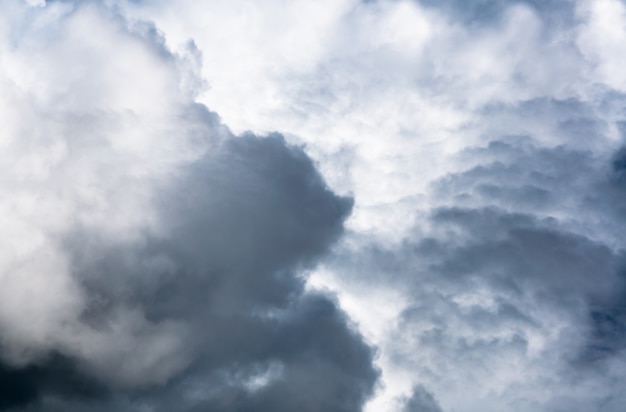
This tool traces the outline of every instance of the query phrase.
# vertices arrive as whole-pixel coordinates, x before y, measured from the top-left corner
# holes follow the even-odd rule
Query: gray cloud
[[[178,42],[190,35],[204,51],[217,48],[227,32],[233,49],[205,57],[205,73],[214,88],[200,98],[219,106],[230,123],[242,129],[280,128],[290,140],[303,139],[333,186],[356,197],[355,209],[339,247],[313,278],[316,284],[332,288],[372,341],[381,345],[379,364],[383,366],[383,395],[369,406],[369,411],[403,409],[395,400],[412,398],[414,386],[417,405],[432,395],[441,410],[478,411],[527,410],[619,410],[623,364],[621,299],[623,288],[623,201],[619,149],[624,139],[619,125],[623,117],[624,76],[622,72],[624,8],[620,1],[441,1],[320,2],[314,14],[304,2],[292,2],[288,10],[276,1],[257,6],[242,0],[237,5],[256,12],[250,19],[229,9],[180,11],[165,7],[138,7],[131,12],[155,17]],[[250,26],[251,30],[233,35],[221,22]],[[240,58],[249,63],[234,70],[228,61]],[[272,96],[272,107],[265,106],[266,98],[253,99],[249,96]],[[274,16],[290,16],[277,25]]]
[[[549,18],[553,21],[562,21],[566,18],[573,19],[572,1],[564,0],[550,0],[546,1],[532,0],[481,0],[474,2],[464,2],[460,0],[446,0],[442,1],[426,0],[416,0],[421,4],[427,7],[442,10],[447,15],[460,20],[466,24],[473,25],[478,27],[490,23],[499,18],[512,6],[521,4],[529,6],[535,9],[545,18]]]
[[[439,406],[437,402],[432,395],[421,386],[415,386],[410,397],[403,400],[403,412],[441,412],[441,408]]]
[[[0,97],[0,109],[15,114],[2,137],[5,150],[0,162],[7,175],[0,188],[10,201],[2,213],[11,236],[3,242],[0,261],[4,285],[0,310],[0,410],[23,411],[172,411],[214,410],[219,411],[358,411],[371,394],[379,374],[372,364],[374,353],[342,311],[332,295],[305,291],[306,275],[343,232],[343,224],[353,207],[353,199],[333,194],[303,149],[287,143],[282,135],[232,134],[217,115],[193,100],[201,81],[193,58],[198,52],[191,44],[180,56],[169,51],[154,25],[128,21],[111,8],[91,3],[79,6],[64,2],[50,2],[47,7],[32,9],[17,3],[2,9],[15,18],[9,30],[17,47],[1,49],[8,63],[2,66],[0,80],[9,92]],[[48,69],[42,73],[28,71],[33,61],[42,61]]]
[[[614,387],[624,372],[619,365],[623,362],[626,336],[623,311],[626,259],[619,235],[623,229],[621,199],[624,194],[621,180],[623,151],[600,156],[563,147],[539,148],[530,137],[510,137],[460,154],[464,162],[478,164],[434,182],[431,197],[437,203],[413,230],[419,234],[389,248],[361,237],[357,253],[353,247],[347,249],[348,254],[356,253],[358,257],[338,256],[335,264],[347,274],[354,273],[356,283],[361,276],[406,290],[406,305],[389,337],[393,362],[415,370],[415,380],[443,399],[444,408],[468,410],[537,409],[547,411],[596,409],[602,404],[612,411],[620,410]],[[544,388],[550,391],[550,402],[541,399]],[[597,384],[603,389],[586,389]]]
[[[624,118],[626,11],[622,0],[489,1],[275,1],[153,2],[110,0],[106,2],[48,1],[46,7],[28,8],[17,2],[0,4],[0,164],[2,168],[0,222],[7,234],[0,239],[0,355],[0,382],[16,394],[0,398],[0,405],[28,411],[180,410],[481,411],[622,411],[625,356],[624,351]],[[232,133],[208,107],[219,112],[236,133]],[[375,400],[363,406],[376,385]]]

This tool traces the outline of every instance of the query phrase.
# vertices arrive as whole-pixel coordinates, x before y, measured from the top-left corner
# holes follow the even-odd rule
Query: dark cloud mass
[[[437,402],[432,395],[421,386],[415,386],[410,397],[404,400],[403,412],[441,412],[441,408],[439,406]]]
[[[72,360],[56,354],[51,354],[48,358],[38,364],[25,367],[16,367],[4,364],[0,366],[0,386],[2,390],[0,397],[0,409],[5,410],[10,410],[33,403],[42,397],[52,394],[71,400],[103,399],[106,395],[107,391],[104,385],[78,371],[75,364]]]
[[[0,411],[17,412],[590,412],[622,412],[626,403],[626,57],[626,3],[622,0],[268,0],[156,1],[8,0],[0,2],[0,321]]]
[[[145,318],[150,328],[173,322],[183,340],[173,353],[167,353],[148,369],[133,370],[135,360],[152,346],[131,348],[123,355],[111,353],[97,363],[47,355],[22,367],[2,367],[2,409],[30,405],[28,410],[99,410],[106,407],[137,412],[149,404],[152,410],[273,411],[357,411],[368,397],[378,374],[371,365],[373,352],[361,339],[329,296],[305,294],[300,271],[312,265],[342,231],[342,223],[352,207],[352,199],[336,197],[326,186],[309,158],[298,148],[287,145],[281,135],[226,137],[201,158],[184,167],[156,193],[157,217],[165,227],[158,236],[146,235],[136,242],[120,244],[89,227],[80,227],[64,236],[74,278],[78,278],[89,304],[81,316],[83,324],[100,332],[114,328],[122,309]],[[185,366],[167,370],[183,356]],[[161,376],[153,386],[154,373]],[[94,380],[93,390],[85,381]]]
[[[309,158],[298,148],[287,145],[280,135],[265,137],[246,135],[222,139],[204,156],[181,169],[156,193],[157,217],[165,227],[158,236],[146,235],[136,242],[119,244],[90,227],[80,227],[65,236],[64,246],[70,258],[73,276],[78,279],[89,303],[81,317],[83,323],[100,332],[114,328],[122,310],[144,317],[149,329],[173,322],[183,339],[172,353],[160,354],[157,362],[148,368],[133,363],[153,346],[124,349],[125,354],[110,353],[93,365],[90,359],[74,360],[47,355],[22,367],[2,367],[2,408],[29,406],[27,410],[99,410],[105,408],[134,411],[150,406],[150,410],[275,411],[357,411],[370,394],[377,375],[371,364],[373,352],[349,325],[347,319],[329,296],[305,294],[300,271],[312,265],[342,231],[342,223],[352,207],[352,199],[336,197],[326,186]],[[85,381],[94,380],[93,390]]]
[[[512,6],[521,5],[525,5],[537,10],[545,18],[555,17],[559,20],[572,17],[572,2],[564,0],[479,0],[470,2],[459,0],[445,0],[441,1],[431,0],[415,0],[427,7],[442,10],[448,15],[460,20],[467,24],[474,25],[478,28],[486,22],[491,22],[499,18]]]
[[[282,136],[259,137],[248,135],[226,139],[204,157],[181,172],[163,192],[161,217],[168,229],[163,237],[146,239],[128,249],[96,240],[97,234],[87,232],[74,237],[69,252],[75,257],[76,276],[81,276],[94,304],[84,316],[95,328],[104,328],[120,305],[139,310],[153,323],[177,321],[185,328],[184,352],[188,352],[190,366],[175,381],[173,395],[159,388],[156,402],[147,397],[154,410],[171,410],[173,401],[178,410],[250,411],[255,410],[289,411],[294,409],[344,411],[358,410],[369,394],[377,375],[371,364],[372,352],[349,326],[333,300],[321,295],[303,295],[303,278],[296,274],[315,260],[340,233],[342,221],[351,209],[351,199],[337,197],[328,190],[310,160],[300,149],[287,146]],[[184,394],[197,384],[200,401],[187,400]]]
[[[7,411],[307,411],[358,412],[371,394],[379,373],[372,364],[374,353],[329,294],[305,291],[306,274],[343,232],[343,224],[354,204],[351,198],[334,195],[302,148],[288,144],[280,134],[234,136],[214,114],[185,94],[184,86],[195,80],[193,70],[180,69],[187,60],[167,51],[159,33],[150,25],[129,22],[97,4],[75,7],[62,2],[42,8],[39,23],[30,26],[32,9],[14,4],[21,29],[17,41],[36,49],[49,69],[43,76],[62,79],[54,106],[18,91],[7,97],[23,107],[21,115],[38,119],[49,128],[16,129],[23,141],[60,149],[56,160],[45,153],[28,163],[28,153],[21,159],[24,170],[11,176],[21,187],[3,183],[4,192],[16,198],[34,193],[41,206],[36,210],[50,209],[38,218],[19,211],[9,218],[27,223],[14,230],[26,239],[34,239],[33,253],[15,243],[15,255],[3,258],[23,273],[2,280],[17,299],[1,307],[3,327],[0,331],[0,410]],[[31,273],[47,273],[41,287],[32,288]],[[58,54],[77,59],[75,70],[67,73],[67,63]],[[21,141],[9,141],[7,147],[22,156]],[[107,60],[110,44],[120,41],[112,60]],[[80,37],[86,26],[96,34],[89,38]],[[46,12],[54,14],[56,25],[45,20]],[[38,30],[46,31],[51,40],[40,39]],[[21,87],[7,80],[7,91]],[[156,87],[159,101],[149,101]],[[124,80],[109,77],[112,70]],[[56,266],[46,266],[47,255]],[[6,52],[17,60],[23,56]]]

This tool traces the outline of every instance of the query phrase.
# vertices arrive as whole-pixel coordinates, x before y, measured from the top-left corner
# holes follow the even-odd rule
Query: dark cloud
[[[0,410],[10,410],[28,405],[46,396],[51,395],[61,396],[69,400],[102,399],[107,398],[107,391],[104,385],[80,371],[76,362],[59,354],[51,354],[37,364],[24,367],[14,366],[6,364],[0,364]]]
[[[550,0],[546,1],[536,0],[482,0],[469,2],[461,0],[446,0],[442,1],[432,0],[416,0],[419,4],[442,11],[447,16],[452,17],[465,23],[479,27],[498,21],[506,11],[510,9],[512,6],[521,5],[529,7],[535,10],[546,19],[561,26],[566,21],[571,22],[574,17],[572,2],[565,0]]]
[[[404,405],[402,411],[405,412],[442,412],[442,410],[432,394],[427,391],[424,387],[418,385],[413,388],[411,396],[403,401]]]
[[[18,2],[0,4],[0,81],[3,124],[0,223],[6,233],[0,245],[0,409],[24,411],[360,411],[372,392],[379,374],[372,365],[375,355],[332,295],[305,289],[307,273],[323,263],[310,286],[329,284],[383,352],[377,361],[385,370],[378,406],[388,401],[403,411],[622,411],[626,356],[624,220],[626,155],[622,149],[624,97],[610,87],[623,88],[620,67],[623,1],[590,2],[511,0],[324,3],[312,14],[307,2],[244,3],[215,9],[190,2],[171,8],[163,2],[50,0],[47,7],[30,7]],[[279,135],[234,135],[196,99],[210,101],[239,130],[283,130],[290,139],[305,141],[334,186],[359,199],[349,234],[335,251],[354,202],[331,192],[303,148],[291,146]],[[202,60],[214,88],[204,96]]]
[[[0,309],[0,411],[301,411],[358,412],[372,393],[379,372],[373,367],[374,349],[367,344],[330,295],[305,291],[306,275],[342,234],[354,200],[336,195],[327,186],[312,160],[298,147],[291,145],[279,134],[234,136],[215,114],[193,100],[199,78],[187,56],[178,56],[167,50],[163,35],[151,23],[130,22],[100,4],[68,6],[52,3],[48,8],[27,9],[20,41],[37,49],[49,68],[45,74],[58,79],[59,100],[45,109],[45,102],[32,102],[27,92],[15,97],[22,106],[21,115],[40,119],[47,132],[28,134],[33,147],[46,148],[25,173],[1,187],[14,195],[16,190],[32,193],[38,200],[36,211],[45,210],[45,218],[9,215],[8,220],[25,222],[17,231],[23,236],[8,246],[3,282],[16,298]],[[18,157],[31,155],[16,138],[10,147]],[[9,246],[36,245],[26,253],[10,255]],[[39,26],[29,19],[39,12],[44,20]],[[85,26],[99,33],[92,37],[84,35]],[[68,60],[79,69],[66,71]]]
[[[84,322],[98,331],[113,327],[121,307],[144,315],[151,325],[175,322],[185,331],[184,353],[188,366],[152,387],[148,368],[127,382],[118,382],[128,378],[109,367],[124,369],[124,364],[111,365],[91,364],[89,359],[77,363],[85,376],[97,379],[104,392],[72,385],[72,375],[48,362],[2,372],[3,390],[13,393],[2,398],[5,407],[33,404],[30,410],[99,410],[103,404],[121,410],[142,410],[140,405],[150,405],[151,410],[276,411],[358,411],[370,394],[378,375],[372,365],[373,354],[329,296],[304,294],[301,270],[311,266],[341,232],[343,220],[351,210],[352,199],[338,197],[329,191],[310,159],[298,148],[287,145],[280,135],[261,137],[248,135],[226,138],[202,158],[191,164],[159,192],[160,216],[167,230],[158,237],[148,236],[135,244],[117,244],[84,226],[64,242],[73,260],[73,272],[81,281],[91,304],[83,316]],[[127,363],[137,350],[151,350],[138,348],[108,361]],[[168,369],[167,357],[159,368]]]
[[[581,402],[574,410],[596,407],[614,395],[589,393],[582,389],[574,395],[563,389],[602,379],[597,376],[623,360],[626,337],[626,319],[623,305],[626,288],[626,255],[618,240],[623,227],[623,152],[600,154],[558,146],[543,147],[528,136],[510,136],[482,147],[462,151],[459,158],[470,166],[463,171],[449,174],[431,185],[432,197],[439,205],[430,209],[425,219],[414,229],[419,236],[410,236],[399,245],[388,248],[363,238],[357,253],[359,257],[339,256],[336,264],[350,273],[410,291],[392,342],[394,362],[414,368],[416,381],[438,396],[444,396],[448,386],[461,385],[474,387],[464,400],[471,402],[467,410],[495,410],[506,405],[524,405],[521,410],[542,405],[552,411]],[[544,401],[535,402],[533,385],[545,385],[556,392],[548,407]],[[416,404],[429,397],[419,389]],[[484,394],[505,389],[500,398]],[[529,369],[517,371],[508,363]],[[432,410],[425,406],[416,406],[414,410]]]

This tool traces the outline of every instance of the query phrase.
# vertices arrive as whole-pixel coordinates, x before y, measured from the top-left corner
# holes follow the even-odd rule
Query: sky
[[[621,0],[6,0],[0,2],[0,365],[0,411],[19,412],[502,412],[622,412],[626,399],[626,4]]]

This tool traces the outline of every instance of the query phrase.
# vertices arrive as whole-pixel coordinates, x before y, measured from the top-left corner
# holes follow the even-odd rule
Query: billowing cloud
[[[405,239],[400,245],[387,246],[368,240],[346,247],[345,255],[338,256],[335,263],[340,268],[350,259],[355,274],[369,273],[369,277],[405,290],[406,302],[384,339],[391,348],[390,362],[403,370],[408,364],[420,382],[439,396],[444,407],[468,410],[532,410],[593,409],[602,403],[610,410],[618,410],[623,401],[619,396],[619,382],[623,379],[624,343],[623,312],[625,255],[619,235],[623,218],[620,157],[599,159],[586,152],[571,151],[563,148],[539,149],[525,139],[510,139],[507,143],[496,141],[480,149],[464,152],[461,157],[467,160],[481,158],[481,164],[435,182],[432,197],[442,203],[421,218],[414,231],[419,234]],[[348,258],[356,252],[358,260]]]
[[[625,109],[626,4],[619,0],[482,1],[380,0],[211,1],[51,1],[7,2],[0,7],[0,96],[2,181],[0,272],[1,385],[13,389],[0,397],[0,405],[31,411],[65,410],[366,411],[622,411],[626,370],[624,217]]]
[[[403,404],[402,411],[409,412],[441,412],[441,409],[434,397],[421,386],[415,386],[412,391],[411,396],[402,400]]]
[[[344,308],[358,321],[366,336],[380,347],[379,365],[383,368],[383,389],[367,411],[402,409],[417,387],[416,404],[429,393],[442,410],[591,410],[602,406],[618,411],[622,362],[621,308],[623,257],[620,158],[624,101],[618,68],[624,5],[620,1],[480,2],[381,1],[321,3],[313,14],[305,1],[291,3],[288,14],[272,1],[258,7],[242,0],[234,7],[200,8],[136,7],[131,12],[153,17],[168,34],[173,45],[191,36],[202,51],[216,50],[226,32],[233,48],[204,56],[204,73],[212,87],[199,98],[218,109],[233,127],[261,131],[277,128],[294,141],[304,141],[333,188],[355,195],[355,211],[348,221],[349,232],[335,253],[314,275],[312,285],[335,289]],[[233,71],[227,61],[238,59],[249,63]],[[308,51],[306,58],[289,59],[297,48]],[[226,24],[251,30],[227,31]],[[277,26],[274,17],[290,15]]]
[[[2,224],[5,229],[0,254],[0,406],[3,410],[48,411],[267,410],[358,411],[370,394],[379,372],[372,366],[373,349],[365,343],[330,294],[304,292],[305,276],[343,231],[343,222],[352,209],[353,199],[334,195],[302,148],[288,144],[279,133],[261,137],[251,133],[235,136],[214,113],[193,99],[205,83],[197,71],[199,51],[191,43],[180,55],[169,51],[159,30],[150,22],[130,21],[113,8],[93,3],[52,2],[35,8],[17,1],[2,4],[0,107],[4,125],[0,140],[2,147]]]

